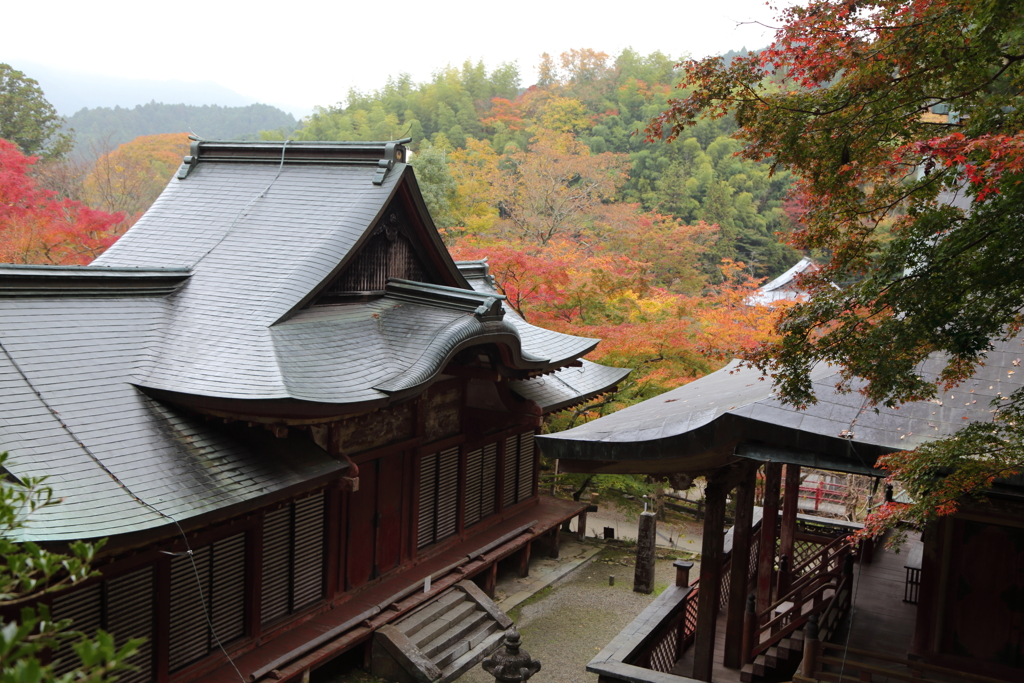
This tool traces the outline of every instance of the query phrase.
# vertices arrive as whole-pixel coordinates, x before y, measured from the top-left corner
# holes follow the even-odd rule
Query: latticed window
[[[52,614],[55,619],[72,618],[74,629],[92,635],[100,628],[114,635],[117,648],[130,638],[146,638],[145,642],[131,661],[139,670],[118,674],[118,680],[127,683],[141,683],[153,680],[153,622],[155,610],[154,567],[148,566],[58,597],[54,601]],[[55,673],[62,675],[71,671],[80,663],[72,648],[73,641],[65,641],[55,653]]]
[[[420,462],[420,485],[418,539],[417,547],[421,548],[453,536],[457,530],[459,448],[455,447],[443,451],[423,456]]]
[[[494,513],[496,501],[495,496],[497,481],[497,463],[498,443],[493,443],[467,453],[466,461],[465,527],[469,527],[488,517]]]
[[[244,635],[245,551],[245,534],[240,533],[193,551],[191,558],[184,554],[175,556],[171,561],[170,648],[169,668],[172,672],[191,663],[218,648],[210,627],[210,621],[221,643],[227,643]]]
[[[261,623],[267,624],[321,600],[324,592],[324,529],[325,495],[321,492],[292,503],[266,514],[264,520],[262,570]]]
[[[507,437],[505,447],[505,468],[504,506],[509,507],[528,498],[533,495],[535,453],[534,448],[534,435],[531,431],[518,435]]]

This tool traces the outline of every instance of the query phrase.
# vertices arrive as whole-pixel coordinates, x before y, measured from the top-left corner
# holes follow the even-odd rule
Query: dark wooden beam
[[[764,465],[765,477],[764,497],[757,580],[757,610],[760,614],[771,605],[771,592],[775,558],[782,465],[778,463],[768,463]]]
[[[786,464],[785,469],[785,489],[782,508],[779,555],[787,558],[784,571],[780,571],[776,593],[780,596],[787,594],[790,581],[790,574],[794,564],[794,558],[793,554],[796,529],[800,480],[800,465]]]
[[[744,614],[749,576],[749,561],[752,543],[752,531],[754,500],[757,467],[748,467],[744,478],[736,487],[734,495],[736,506],[735,523],[733,527],[732,566],[730,577],[730,587],[725,636],[723,665],[736,670],[742,666],[742,649]]]
[[[711,682],[716,634],[716,621],[719,600],[724,548],[724,521],[727,489],[721,480],[721,474],[713,474],[707,477],[708,484],[705,491],[706,513],[704,522],[700,574],[700,588],[698,596],[698,610],[696,627],[693,678],[703,681]]]

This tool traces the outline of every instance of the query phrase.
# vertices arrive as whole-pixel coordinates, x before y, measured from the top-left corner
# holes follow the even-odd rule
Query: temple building
[[[972,378],[932,399],[888,408],[870,406],[856,381],[848,394],[836,390],[843,380],[840,369],[821,362],[810,372],[817,403],[802,410],[782,403],[768,378],[737,361],[696,381],[571,430],[537,438],[545,457],[558,458],[562,471],[645,474],[684,482],[706,477],[704,530],[698,578],[681,565],[675,583],[588,664],[601,682],[659,683],[789,681],[797,682],[911,680],[992,682],[1023,680],[1024,669],[1024,476],[997,479],[987,495],[966,501],[957,512],[932,522],[920,533],[911,530],[902,548],[886,548],[852,536],[863,525],[799,512],[802,467],[882,478],[877,458],[955,433],[966,423],[992,420],[996,404],[1020,389],[1024,337],[995,341]],[[921,366],[923,376],[937,377],[944,363],[934,356]],[[729,503],[735,520],[730,529],[724,524]],[[879,490],[872,501],[881,504],[887,494]]]
[[[58,548],[69,541],[108,539],[95,565],[103,575],[49,597],[56,618],[73,617],[76,629],[147,639],[126,682],[300,680],[310,671],[358,648],[367,663],[392,680],[452,680],[494,648],[509,622],[490,600],[498,561],[512,559],[526,572],[532,547],[556,554],[562,523],[586,513],[584,505],[538,496],[539,457],[534,438],[543,416],[611,390],[629,372],[581,360],[599,342],[531,326],[506,307],[483,262],[454,263],[427,212],[403,143],[221,142],[196,140],[177,174],[148,213],[89,267],[0,266],[0,450],[10,451],[6,474],[15,479],[44,476],[61,503],[34,513],[20,537]],[[69,670],[76,659],[64,650],[58,672]]]

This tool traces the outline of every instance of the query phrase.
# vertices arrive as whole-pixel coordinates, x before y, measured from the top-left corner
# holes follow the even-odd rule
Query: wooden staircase
[[[372,647],[371,672],[374,676],[398,683],[447,683],[456,679],[498,647],[505,632],[513,623],[473,581],[466,580],[457,584],[396,623],[382,627],[375,633]]]
[[[835,630],[850,603],[852,583],[852,559],[846,539],[837,539],[807,561],[812,564],[793,584],[789,593],[758,615],[748,614],[758,625],[753,630],[753,660],[742,667],[740,676],[742,683],[757,683],[767,677],[777,674],[788,676],[795,671],[802,657],[805,637],[804,625],[813,618],[818,624],[818,638],[826,641]]]
[[[741,668],[740,678],[743,683],[754,683],[783,669],[792,669],[800,662],[803,653],[804,631],[801,629],[793,632],[788,638],[781,639],[778,644],[769,648],[763,653],[758,655],[753,662],[745,665]]]

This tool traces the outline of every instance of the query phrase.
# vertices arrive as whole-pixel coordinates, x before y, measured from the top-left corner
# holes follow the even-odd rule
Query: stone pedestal
[[[645,512],[640,515],[637,538],[636,561],[633,590],[640,593],[649,594],[653,592],[655,579],[656,516],[654,512]]]

